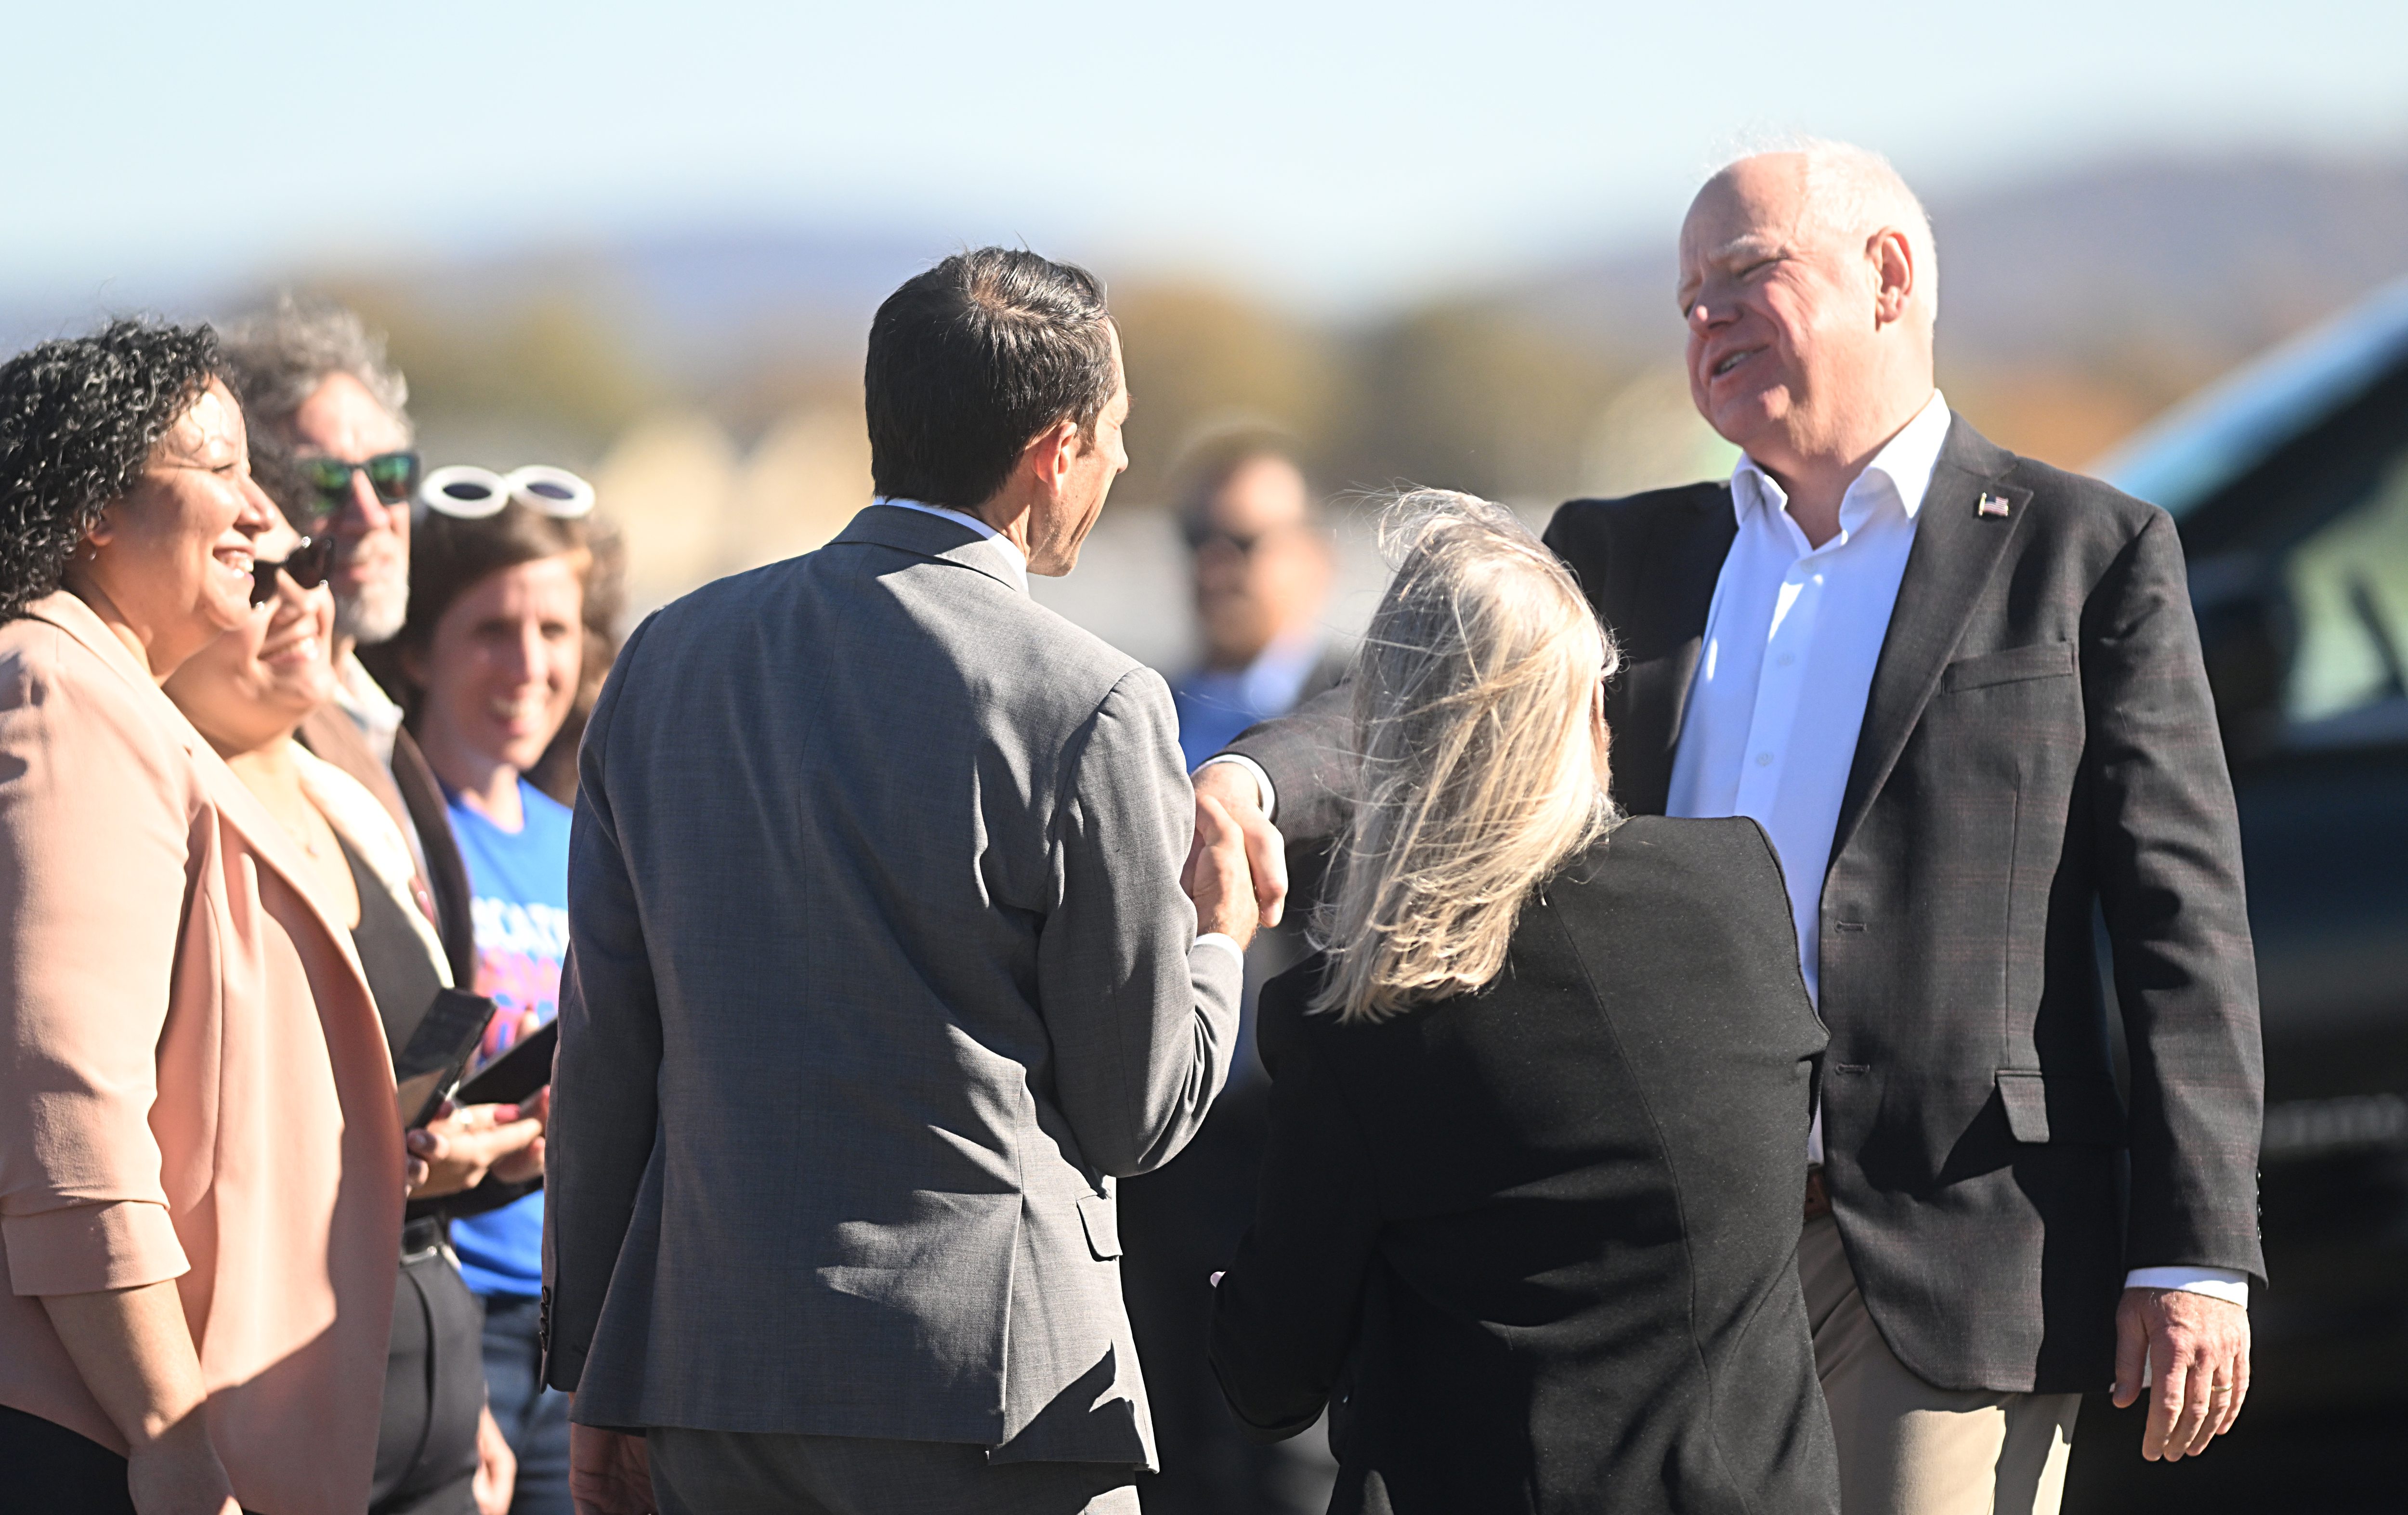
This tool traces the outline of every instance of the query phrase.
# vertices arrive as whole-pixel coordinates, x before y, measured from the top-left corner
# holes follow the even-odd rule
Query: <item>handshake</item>
[[[1243,950],[1260,926],[1276,926],[1283,917],[1288,885],[1283,838],[1264,812],[1259,786],[1244,765],[1234,763],[1209,764],[1194,776],[1196,808],[1194,836],[1180,881],[1196,907],[1198,933],[1227,936]]]

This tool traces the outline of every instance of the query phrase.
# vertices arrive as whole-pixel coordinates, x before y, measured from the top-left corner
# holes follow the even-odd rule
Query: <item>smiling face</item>
[[[334,599],[326,586],[303,591],[289,575],[279,573],[273,596],[186,661],[163,688],[222,755],[230,756],[261,749],[289,736],[302,721],[333,694],[335,680],[331,656]],[[303,539],[280,519],[256,542],[262,562],[283,561]]]
[[[523,772],[537,763],[567,716],[579,683],[582,653],[582,563],[578,555],[565,554],[527,562],[486,575],[453,600],[437,622],[423,656],[411,656],[409,674],[423,691],[419,736],[439,772],[466,772],[498,764]]]
[[[1845,454],[1899,424],[1898,407],[1928,398],[1930,384],[1929,321],[1913,298],[1916,250],[1908,233],[1881,220],[1877,193],[1868,227],[1845,226],[1867,198],[1861,185],[1841,182],[1824,191],[1806,153],[1773,153],[1740,161],[1711,179],[1693,203],[1681,236],[1679,301],[1687,325],[1687,367],[1693,402],[1715,431],[1776,474],[1805,459]]]
[[[281,520],[251,476],[243,415],[226,386],[213,379],[156,446],[139,482],[123,497],[108,505],[86,538],[88,553],[70,565],[67,584],[87,597],[104,596],[144,637],[152,674],[164,678],[219,634],[242,624],[249,616],[255,542]]]
[[[1116,327],[1111,338],[1115,388],[1088,434],[1079,438],[1076,454],[1054,496],[1035,505],[1029,524],[1029,567],[1032,572],[1055,578],[1074,569],[1082,544],[1099,518],[1112,482],[1129,465],[1122,433],[1131,407]]]

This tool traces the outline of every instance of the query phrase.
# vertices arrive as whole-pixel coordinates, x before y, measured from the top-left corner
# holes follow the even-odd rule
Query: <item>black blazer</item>
[[[2256,1218],[2263,1063],[2235,812],[2172,521],[2152,505],[1994,447],[1957,418],[1936,466],[1863,717],[1822,897],[1820,1011],[1832,1035],[1823,1092],[1828,1186],[1869,1309],[1905,1365],[1945,1389],[2057,1392],[2096,1389],[2112,1375],[2113,1314],[2127,1268],[2188,1263],[2264,1275]],[[1737,528],[1726,482],[1563,506],[1545,538],[1573,569],[1627,659],[1608,697],[1617,798],[1631,812],[1660,814],[1716,579]],[[1283,829],[1336,829],[1340,791],[1325,754],[1344,714],[1334,698],[1234,744],[1272,775]],[[2104,916],[2130,1065],[2129,1108],[2118,1098],[2094,943],[2093,907]]]
[[[1362,1026],[1306,1013],[1324,960],[1313,958],[1265,987],[1262,1044],[1273,1075],[1270,1143],[1255,1222],[1215,1293],[1211,1359],[1234,1410],[1261,1435],[1294,1435],[1332,1404],[1332,1444],[1341,1469],[1332,1511],[1457,1514],[1837,1511],[1836,1465],[1795,1264],[1813,1061],[1826,1039],[1803,991],[1779,866],[1753,821],[1631,820],[1562,872],[1522,913],[1503,976],[1486,989]]]

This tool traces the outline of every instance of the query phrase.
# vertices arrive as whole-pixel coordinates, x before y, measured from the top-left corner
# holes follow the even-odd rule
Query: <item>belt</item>
[[[1818,1164],[1808,1167],[1804,1194],[1803,1220],[1809,1222],[1830,1214],[1832,1208],[1825,1182],[1823,1169]]]
[[[406,1221],[400,1242],[400,1260],[404,1265],[423,1260],[437,1253],[444,1242],[444,1233],[441,1221],[430,1215]]]

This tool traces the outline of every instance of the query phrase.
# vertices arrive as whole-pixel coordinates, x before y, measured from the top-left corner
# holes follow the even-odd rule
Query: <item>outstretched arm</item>
[[[1090,1165],[1106,1174],[1127,1177],[1166,1164],[1193,1136],[1226,1079],[1237,1034],[1244,942],[1254,929],[1240,848],[1226,812],[1197,814],[1176,745],[1176,719],[1168,689],[1151,670],[1135,669],[1106,696],[1075,750],[1066,755],[1065,799],[1054,822],[1058,894],[1039,939],[1038,998],[1054,1046],[1056,1096]]]

